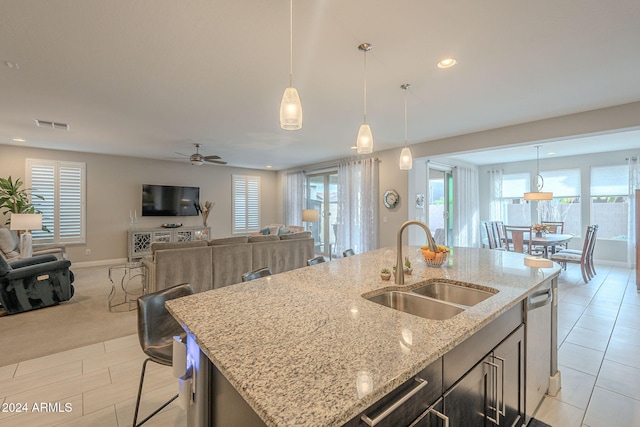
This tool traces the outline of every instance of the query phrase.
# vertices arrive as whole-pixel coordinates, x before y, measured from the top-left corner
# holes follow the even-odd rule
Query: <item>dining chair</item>
[[[549,229],[549,233],[556,234],[564,234],[564,222],[562,221],[541,221],[541,224],[546,225],[547,225]]]
[[[598,225],[589,225],[586,231],[582,250],[574,250],[568,249],[559,251],[551,256],[551,260],[559,263],[565,271],[568,263],[580,264],[583,281],[587,284],[596,274],[593,264],[593,252],[596,240]]]
[[[484,222],[484,224],[486,232],[488,248],[491,249],[496,249],[497,247],[496,236],[494,230],[493,224],[490,222]]]
[[[171,315],[165,307],[166,301],[194,294],[193,288],[188,284],[181,284],[138,297],[138,336],[140,345],[147,358],[143,363],[134,413],[133,426],[138,427],[146,422],[177,398],[177,394],[170,399],[139,423],[137,421],[147,363],[151,361],[166,366],[173,366],[173,336],[186,336],[184,329]]]
[[[529,253],[532,247],[532,226],[514,226],[504,225],[506,248],[507,251],[522,253]]]
[[[494,230],[495,239],[496,241],[497,247],[496,249],[502,250],[506,250],[506,234],[504,230],[504,221],[492,221],[492,226]]]
[[[564,234],[564,221],[541,221],[541,224],[548,226],[550,234]],[[563,243],[555,246],[553,253],[563,249],[567,249],[567,244]]]
[[[255,270],[242,274],[241,278],[242,282],[246,282],[260,278],[272,275],[271,271],[268,267],[264,267],[259,269]]]
[[[325,256],[318,256],[308,260],[307,263],[308,266],[314,265],[326,262],[326,259],[323,257]]]

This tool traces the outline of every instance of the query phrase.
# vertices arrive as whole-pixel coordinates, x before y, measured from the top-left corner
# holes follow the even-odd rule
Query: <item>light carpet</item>
[[[75,268],[72,264],[71,268],[75,276],[75,294],[70,301],[54,306],[17,314],[0,317],[0,366],[7,365],[67,350],[137,333],[137,310],[128,311],[128,305],[122,305],[115,308],[115,313],[108,310],[108,296],[111,290],[107,266]],[[121,301],[123,294],[120,284],[122,269],[114,277],[118,292],[113,302]],[[141,284],[140,278],[134,278],[127,290],[140,294]]]

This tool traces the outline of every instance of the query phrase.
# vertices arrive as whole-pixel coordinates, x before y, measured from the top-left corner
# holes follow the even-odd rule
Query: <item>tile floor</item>
[[[640,295],[636,292],[634,272],[623,268],[599,267],[597,276],[588,284],[582,283],[578,266],[569,266],[569,270],[562,273],[559,285],[559,361],[563,388],[556,397],[546,397],[538,411],[537,418],[555,427],[583,427],[640,426],[640,356]],[[135,335],[125,337],[22,362],[0,368],[0,423],[3,427],[16,426],[42,427],[65,426],[119,427],[131,426],[140,371],[144,358]],[[143,417],[175,393],[176,385],[169,368],[150,363],[146,380],[141,411]],[[144,425],[151,426],[186,426],[185,412],[175,402]],[[47,404],[40,412],[35,411],[34,405]],[[26,404],[27,412],[16,412]]]

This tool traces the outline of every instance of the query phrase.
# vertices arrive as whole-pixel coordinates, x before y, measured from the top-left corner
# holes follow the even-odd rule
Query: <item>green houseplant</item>
[[[5,222],[5,225],[10,224],[10,218],[9,213],[39,213],[31,203],[29,199],[30,189],[23,188],[23,183],[19,177],[13,182],[11,175],[7,178],[0,178],[0,209],[2,214],[8,216]],[[44,197],[36,194],[30,194],[34,197],[40,200],[44,200]]]

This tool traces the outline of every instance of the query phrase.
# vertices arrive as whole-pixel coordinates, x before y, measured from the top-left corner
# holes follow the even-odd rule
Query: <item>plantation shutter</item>
[[[260,176],[232,175],[233,207],[233,233],[248,233],[258,231],[260,224]]]
[[[34,241],[42,243],[85,243],[85,192],[86,168],[84,163],[31,159],[27,159],[27,186],[31,188],[32,202],[36,210],[43,214],[43,225],[48,231],[37,230],[32,233]]]

